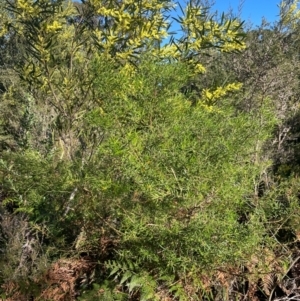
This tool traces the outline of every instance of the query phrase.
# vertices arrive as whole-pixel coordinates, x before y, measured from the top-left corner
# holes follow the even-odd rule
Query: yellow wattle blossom
[[[202,92],[202,98],[204,102],[204,103],[212,105],[214,103],[219,99],[225,96],[227,93],[237,91],[242,87],[242,84],[240,83],[231,83],[224,87],[218,87],[214,90],[212,91],[209,89],[204,89]]]
[[[47,24],[46,27],[46,31],[49,32],[54,32],[61,29],[63,25],[57,21],[55,20],[51,23],[53,24]]]
[[[295,29],[300,19],[300,11],[298,8],[300,1],[296,0],[292,0],[290,4],[286,4],[286,2],[282,1],[280,7],[280,12],[282,23],[282,24],[286,26],[290,26],[293,29]]]
[[[206,105],[208,104],[202,102],[201,104],[200,102],[201,107],[205,109],[204,110],[208,111],[209,112],[216,112],[217,111],[214,106],[210,105]]]
[[[227,91],[236,91],[240,90],[243,84],[241,83],[230,83],[232,84],[228,84],[226,87]]]
[[[171,44],[167,44],[165,45],[159,49],[156,48],[152,50],[152,55],[154,55],[156,57],[164,59],[172,59],[176,60],[180,59],[181,55],[181,54],[178,50],[175,45]]]
[[[120,3],[118,0],[111,1],[109,7],[104,7],[102,1],[91,0],[91,2],[100,16],[107,17],[111,20],[111,24],[109,27],[102,30],[101,36],[98,41],[101,46],[109,53],[111,52],[115,53],[115,46],[121,39],[124,46],[125,45],[123,49],[118,49],[117,57],[121,58],[128,57],[128,52],[139,48],[150,40],[163,40],[167,35],[167,30],[168,24],[162,14],[162,9],[171,5],[155,0],[142,0],[138,1],[134,0],[125,0]],[[100,36],[98,32],[96,32],[96,36]]]
[[[185,15],[181,24],[183,31],[187,33],[186,40],[188,44],[191,51],[200,51],[209,44],[212,47],[216,46],[225,52],[238,51],[245,49],[245,43],[243,42],[243,38],[239,36],[240,30],[239,31],[240,23],[236,20],[225,21],[220,24],[213,20],[212,19],[208,20],[204,17],[202,12],[201,7],[194,7],[188,4]]]
[[[136,68],[132,65],[133,64],[127,63],[121,68],[120,73],[130,78],[131,77],[136,73]]]
[[[238,48],[237,45],[230,43],[225,43],[222,48],[221,50],[222,52],[226,52],[241,51],[246,49],[246,45],[245,43],[241,44]]]
[[[130,50],[125,52],[120,52],[116,54],[116,57],[125,61],[127,61],[132,54],[133,52],[134,51]]]
[[[196,74],[199,73],[205,73],[206,71],[206,69],[202,64],[198,63],[194,66],[194,71]]]
[[[18,0],[16,4],[16,7],[21,10],[24,11],[22,12],[28,14],[32,14],[36,11],[35,10],[33,6],[33,1],[29,0]]]
[[[91,54],[98,51],[102,55],[114,60],[121,74],[129,78],[136,72],[134,66],[129,62],[135,53],[143,52],[150,45],[161,42],[167,36],[168,24],[162,10],[168,6],[165,1],[149,0],[113,0],[106,2],[99,0],[89,0],[96,14],[102,21],[106,18],[109,22],[108,26],[104,26],[91,30],[83,29],[81,39],[88,41],[91,36],[94,40],[89,42]],[[240,35],[239,22],[234,20],[218,23],[206,17],[201,8],[188,5],[181,25],[185,36],[179,41],[159,47],[150,47],[149,54],[164,61],[182,61],[188,65],[191,76],[206,72],[206,67],[198,61],[204,50],[210,47],[227,52],[245,49],[245,45]],[[56,62],[52,59],[51,50],[55,54],[57,50],[55,45],[59,45],[65,58],[72,54],[72,63],[84,65],[87,59],[85,52],[84,45],[76,45],[76,27],[68,23],[68,18],[77,14],[70,0],[69,5],[54,10],[52,15],[46,15],[37,28],[35,33],[31,38],[33,42],[35,52],[40,62],[55,66]],[[202,103],[206,110],[212,110],[215,101],[225,96],[228,92],[238,90],[241,84],[230,84],[226,86],[213,89],[205,89],[202,93]],[[43,5],[35,0],[16,0],[16,6],[20,17],[25,19],[32,14],[36,14],[39,10],[43,15]],[[61,82],[66,86],[70,86],[65,77]],[[137,84],[129,89],[133,91],[139,89]],[[28,74],[32,73],[31,66],[28,66]],[[0,27],[0,32],[5,32],[5,28]],[[26,22],[19,22],[22,26],[26,26]],[[66,41],[73,41],[72,44]],[[28,29],[27,33],[32,32]]]
[[[98,15],[99,14],[107,17],[116,17],[120,16],[120,12],[118,10],[112,9],[108,9],[104,7],[102,7],[97,10]]]
[[[0,37],[1,37],[7,34],[8,32],[9,22],[10,24],[9,19],[7,15],[0,14]]]
[[[4,27],[1,27],[0,30],[0,37],[3,37],[6,33],[7,35],[8,30]]]

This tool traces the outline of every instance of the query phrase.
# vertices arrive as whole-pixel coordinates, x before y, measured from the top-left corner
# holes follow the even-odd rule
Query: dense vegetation
[[[247,26],[234,16],[213,14],[203,1],[190,1],[185,8],[178,7],[179,17],[169,18],[175,4],[167,0],[87,0],[80,3],[63,0],[0,0],[0,296],[4,300],[227,300],[299,300],[300,254],[300,199],[299,178],[300,167],[299,80],[300,76],[299,51],[300,16],[296,1],[283,1],[280,7],[280,20],[271,24],[265,21],[258,27]],[[182,27],[178,33],[170,33],[170,20]]]

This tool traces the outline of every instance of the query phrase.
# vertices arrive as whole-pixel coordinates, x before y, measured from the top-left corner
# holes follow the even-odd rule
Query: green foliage
[[[3,3],[4,17],[0,24],[4,53],[13,42],[9,37],[19,38],[24,47],[20,50],[14,76],[6,76],[7,88],[1,96],[0,140],[1,144],[0,177],[0,210],[19,219],[20,239],[16,242],[2,218],[0,224],[4,271],[0,276],[1,283],[8,284],[12,281],[26,282],[38,267],[29,260],[43,264],[46,259],[54,262],[59,257],[79,258],[93,262],[85,273],[88,280],[83,284],[75,283],[83,291],[82,300],[159,300],[170,298],[177,300],[212,300],[215,296],[211,287],[218,282],[206,279],[216,277],[224,285],[234,281],[218,274],[227,269],[236,274],[243,265],[251,275],[259,275],[270,264],[280,276],[284,273],[271,261],[278,252],[287,253],[285,246],[294,243],[300,230],[297,218],[299,213],[297,168],[288,164],[278,167],[275,178],[271,176],[272,158],[268,149],[275,127],[284,124],[284,117],[273,107],[277,93],[261,89],[254,93],[250,81],[261,76],[261,63],[266,57],[263,45],[278,35],[275,31],[262,30],[248,34],[249,42],[253,38],[259,51],[252,45],[244,52],[250,57],[254,52],[258,57],[249,74],[247,61],[229,68],[239,51],[245,48],[242,23],[222,17],[218,20],[210,16],[197,1],[191,1],[178,19],[184,34],[178,40],[171,38],[170,44],[160,45],[167,34],[168,26],[165,14],[172,6],[171,1],[87,1],[80,5],[65,1],[21,1]],[[282,57],[281,46],[273,44],[274,57],[268,60],[265,79],[273,82],[273,61]],[[15,249],[23,250],[33,232],[37,243],[30,259]],[[261,192],[261,181],[272,179]],[[262,260],[254,269],[254,257]],[[19,276],[7,279],[8,271]],[[13,263],[8,270],[5,260]],[[253,102],[246,103],[251,93]]]
[[[106,265],[111,271],[110,276],[114,276],[114,279],[118,279],[120,284],[124,285],[128,288],[129,296],[133,296],[137,291],[140,292],[140,300],[157,300],[155,294],[156,284],[155,280],[153,280],[151,276],[144,272],[140,272],[141,274],[134,271],[134,263],[129,261],[125,261],[121,263],[112,261],[108,261]]]
[[[79,298],[79,300],[86,301],[94,300],[101,301],[125,301],[129,300],[128,295],[129,294],[118,291],[114,290],[114,288],[109,281],[105,281],[103,285],[95,284],[93,284],[93,288],[92,289],[88,291],[83,293],[83,296]]]
[[[94,124],[98,123],[106,132],[105,138],[99,147],[94,166],[99,160],[114,163],[104,170],[106,181],[97,181],[94,174],[89,183],[101,183],[102,191],[111,205],[109,213],[117,218],[120,243],[117,256],[118,260],[115,264],[108,264],[111,274],[119,279],[121,285],[128,282],[128,288],[139,284],[134,271],[128,268],[127,261],[133,262],[139,271],[151,270],[152,277],[182,277],[192,270],[208,270],[229,264],[233,261],[242,263],[254,252],[258,245],[267,243],[264,228],[259,220],[260,212],[251,209],[252,205],[248,200],[253,192],[253,181],[267,166],[255,161],[259,153],[260,141],[266,139],[274,121],[266,108],[265,113],[270,123],[262,125],[254,115],[242,114],[237,115],[226,101],[212,111],[199,106],[192,107],[187,98],[178,91],[187,72],[180,64],[158,64],[145,59],[131,77],[129,88],[125,78],[116,91],[110,90],[110,103],[103,102],[102,108],[88,115],[88,120]],[[246,225],[238,223],[240,213],[251,210],[251,218]],[[103,94],[102,78],[99,72],[99,92]],[[102,118],[97,117],[96,112],[100,113]],[[121,193],[113,196],[113,191]],[[167,286],[173,287],[170,281]]]

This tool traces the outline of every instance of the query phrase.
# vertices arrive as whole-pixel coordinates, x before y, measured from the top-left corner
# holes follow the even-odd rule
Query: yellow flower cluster
[[[239,38],[239,30],[238,30],[240,23],[236,20],[225,21],[224,23],[219,24],[211,19],[209,20],[204,19],[201,9],[199,7],[195,7],[188,5],[186,9],[186,13],[181,25],[182,25],[183,29],[187,34],[187,38],[189,45],[190,50],[198,51],[204,48],[202,47],[209,44],[212,45],[217,45],[223,51],[229,52],[232,51],[239,51],[244,50],[246,46],[244,42]]]
[[[128,77],[129,78],[130,78],[136,73],[136,69],[132,64],[128,63],[127,63],[121,68],[120,73]]]
[[[9,19],[7,15],[8,14],[1,14],[0,12],[0,37],[1,37],[7,34],[8,30],[7,25],[9,23]]]
[[[62,24],[59,22],[55,20],[50,24],[47,24],[46,27],[46,31],[49,32],[56,32],[56,31],[61,29],[62,28]]]
[[[293,29],[295,29],[300,19],[300,11],[298,8],[300,1],[296,0],[292,0],[288,5],[286,2],[282,1],[280,7],[280,12],[281,18],[283,25],[291,27]]]
[[[16,4],[16,7],[24,12],[22,13],[25,14],[31,14],[36,13],[36,10],[33,5],[33,1],[31,0],[18,0]]]
[[[213,104],[219,99],[225,96],[227,93],[237,91],[242,87],[242,84],[240,83],[231,83],[224,87],[219,87],[212,91],[209,89],[204,89],[202,92],[202,101],[207,104],[211,105]]]
[[[149,0],[112,0],[105,2],[98,0],[90,0],[91,4],[95,9],[93,13],[101,19],[105,17],[109,22],[109,26],[90,30],[83,27],[78,40],[76,26],[70,25],[67,21],[69,17],[77,16],[78,12],[76,11],[72,2],[65,2],[63,6],[54,9],[52,14],[45,14],[45,18],[39,18],[42,22],[36,26],[34,33],[26,24],[27,19],[32,15],[43,14],[43,4],[35,0],[16,0],[16,11],[21,25],[26,29],[18,31],[30,37],[33,51],[43,68],[45,64],[53,72],[43,81],[46,88],[47,81],[60,76],[56,70],[56,57],[60,56],[67,58],[72,55],[70,67],[66,66],[65,74],[71,73],[67,68],[71,68],[75,65],[79,65],[85,68],[90,54],[96,55],[97,51],[101,56],[112,59],[121,75],[129,81],[124,83],[129,90],[137,93],[144,85],[137,83],[132,87],[130,80],[135,73],[135,67],[130,63],[132,56],[149,48],[154,57],[166,61],[175,60],[187,63],[192,76],[206,72],[206,67],[199,62],[200,55],[208,45],[227,52],[245,49],[245,45],[239,35],[239,23],[235,21],[217,23],[204,17],[203,13],[199,8],[188,5],[181,24],[185,35],[184,39],[158,47],[152,47],[158,43],[162,42],[167,35],[168,23],[163,14],[163,9],[168,7],[167,1]],[[210,111],[214,110],[213,104],[229,92],[238,90],[242,84],[230,84],[224,87],[219,87],[213,90],[204,88],[200,103],[206,110]],[[33,65],[28,65],[24,70],[24,74],[29,77],[35,72],[37,77],[42,76]],[[69,76],[60,81],[69,91],[74,86]],[[0,33],[6,34],[4,21],[0,21]],[[90,47],[88,56],[86,46]],[[80,40],[87,43],[79,43]]]
[[[214,106],[210,105],[207,104],[202,102],[201,105],[201,107],[205,109],[207,112],[218,112],[218,111]]]
[[[158,58],[163,59],[168,59],[179,60],[181,56],[181,54],[178,50],[176,46],[172,44],[167,44],[165,45],[159,49],[155,48],[152,51],[152,55]]]
[[[121,4],[116,0],[116,5],[108,7],[104,7],[101,1],[91,1],[95,5],[98,14],[111,19],[112,23],[109,29],[106,29],[101,33],[96,34],[102,38],[100,42],[105,50],[109,53],[120,39],[126,39],[127,50],[126,48],[124,54],[119,54],[118,56],[124,59],[128,57],[131,53],[128,49],[134,50],[142,46],[144,42],[150,39],[161,40],[166,37],[167,34],[166,29],[168,24],[164,19],[161,10],[166,4],[156,0],[143,0],[139,1],[133,0],[124,0]]]
[[[198,63],[196,65],[195,63],[194,70],[194,71],[196,74],[201,73],[205,73],[206,71],[206,69],[202,64]]]

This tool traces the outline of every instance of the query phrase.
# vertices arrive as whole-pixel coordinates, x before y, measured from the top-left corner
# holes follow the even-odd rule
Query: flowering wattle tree
[[[223,17],[213,18],[195,1],[191,1],[177,18],[169,19],[168,15],[175,5],[172,1],[154,0],[92,0],[75,3],[71,1],[29,0],[1,1],[0,31],[4,46],[16,41],[23,46],[18,53],[18,63],[13,66],[14,78],[1,97],[7,108],[0,124],[1,128],[15,143],[6,143],[1,151],[0,169],[1,189],[5,190],[5,201],[14,212],[22,212],[41,245],[36,244],[34,264],[23,259],[7,268],[5,281],[12,281],[16,287],[27,280],[49,293],[51,285],[46,286],[35,273],[37,263],[42,264],[46,256],[51,263],[59,257],[87,256],[92,263],[95,289],[86,295],[85,300],[95,300],[99,292],[103,292],[103,300],[137,299],[144,300],[166,300],[167,296],[184,300],[195,300],[205,289],[201,280],[217,267],[230,265],[233,261],[241,262],[257,251],[257,245],[266,243],[264,228],[253,207],[246,202],[253,192],[255,179],[268,165],[258,161],[262,146],[274,121],[271,117],[263,125],[250,114],[237,114],[229,99],[229,94],[240,89],[241,83],[233,82],[194,90],[184,89],[191,83],[199,81],[207,71],[203,57],[212,51],[219,56],[242,51],[245,47],[241,22]],[[171,21],[179,23],[181,31],[173,36],[169,34]],[[250,217],[247,225],[239,224],[240,216],[245,211]],[[11,107],[19,108],[14,115],[9,111]],[[28,258],[21,255],[16,251],[15,258]],[[67,289],[62,289],[64,295],[68,294]],[[10,275],[21,277],[16,280]]]

